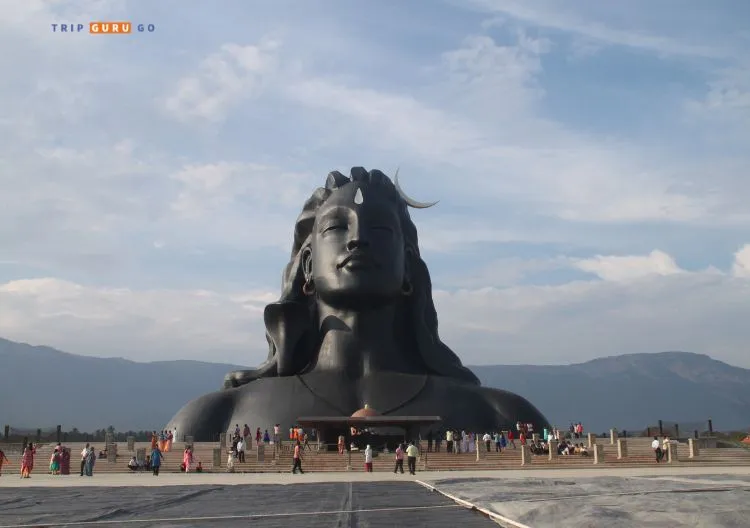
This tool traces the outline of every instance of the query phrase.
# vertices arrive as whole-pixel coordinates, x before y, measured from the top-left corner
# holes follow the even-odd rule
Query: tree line
[[[135,437],[135,441],[151,441],[152,430],[126,431],[117,431],[114,426],[110,425],[90,432],[82,431],[75,427],[68,430],[60,429],[59,436],[57,429],[51,429],[47,428],[43,429],[14,429],[7,426],[3,438],[4,441],[10,443],[17,443],[25,440],[33,442],[104,442],[107,434],[113,435],[115,441],[120,442],[125,442],[129,436]]]

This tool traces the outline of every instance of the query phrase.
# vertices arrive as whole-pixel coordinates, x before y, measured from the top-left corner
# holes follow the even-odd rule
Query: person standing
[[[368,444],[365,449],[364,453],[365,461],[365,472],[373,472],[373,452],[371,446]]]
[[[160,467],[163,459],[163,453],[158,449],[158,445],[152,449],[151,456],[151,466],[154,476],[158,476]]]
[[[2,468],[4,463],[7,462],[9,463],[9,461],[6,456],[4,452],[0,448],[0,476],[2,476]]]
[[[88,451],[85,462],[84,467],[84,474],[89,477],[93,476],[93,470],[96,460],[96,454],[95,449],[92,445]]]
[[[660,443],[657,436],[654,436],[654,438],[651,445],[652,449],[654,452],[656,460],[657,463],[661,462],[663,456],[663,452],[660,446]]]
[[[245,462],[245,446],[244,439],[242,438],[241,437],[237,444],[238,462],[243,463]]]
[[[89,443],[86,443],[86,446],[82,449],[81,453],[80,470],[80,476],[84,476],[84,468],[90,445]]]
[[[251,430],[248,424],[244,424],[242,435],[244,443],[247,445],[247,440],[251,435]]]
[[[278,423],[274,425],[273,432],[273,440],[275,448],[275,450],[280,451],[281,447],[281,441],[280,437],[281,433],[280,424],[278,424]]]
[[[189,446],[185,448],[183,455],[183,463],[185,467],[185,473],[189,473],[192,467],[194,462],[193,457],[192,447]]]
[[[33,469],[34,461],[34,456],[36,453],[36,449],[30,441],[28,445],[24,450],[22,455],[21,474],[21,478],[30,478],[31,473]]]
[[[453,442],[454,442],[454,438],[453,431],[449,428],[446,432],[446,451],[449,453],[453,453],[454,449]]]
[[[60,473],[61,453],[59,445],[54,450],[51,456],[49,470],[51,475],[59,475]]]
[[[416,461],[418,454],[418,450],[412,441],[407,448],[406,451],[409,473],[412,475],[416,475]]]
[[[296,475],[297,469],[302,475],[304,472],[301,463],[301,456],[302,458],[301,449],[301,445],[298,439],[295,443],[293,457],[293,464],[292,473]]]
[[[403,444],[399,444],[395,451],[395,464],[394,473],[400,472],[402,475],[404,472],[403,466],[404,458],[404,453]]]

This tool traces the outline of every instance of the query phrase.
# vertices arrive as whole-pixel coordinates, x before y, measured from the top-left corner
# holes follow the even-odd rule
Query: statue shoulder
[[[544,427],[548,425],[548,421],[539,410],[524,397],[520,395],[504,390],[486,387],[479,387],[484,399],[494,408],[497,413],[507,418],[512,423],[519,421],[526,423],[532,423],[537,427]]]

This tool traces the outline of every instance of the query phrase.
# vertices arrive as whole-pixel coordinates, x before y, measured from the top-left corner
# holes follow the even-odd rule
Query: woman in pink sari
[[[34,456],[36,453],[36,449],[31,442],[30,442],[23,452],[22,458],[21,469],[21,478],[30,478],[30,475],[33,469],[34,461]]]
[[[165,452],[169,452],[171,450],[174,438],[173,434],[171,430],[168,430],[166,439]]]
[[[193,455],[191,447],[186,447],[183,456],[183,464],[185,467],[185,471],[187,474],[190,470],[193,464]]]

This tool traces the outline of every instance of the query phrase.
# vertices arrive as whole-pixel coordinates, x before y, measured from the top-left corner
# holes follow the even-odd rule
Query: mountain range
[[[680,423],[683,430],[704,429],[710,417],[716,430],[746,430],[750,425],[750,370],[729,365],[705,355],[686,352],[663,352],[648,354],[633,354],[602,358],[578,364],[546,366],[520,365],[496,365],[470,366],[485,386],[505,389],[528,398],[557,426],[565,427],[574,421],[581,421],[588,431],[603,432],[612,427],[633,431],[642,430],[662,420]],[[156,429],[165,424],[184,403],[202,394],[219,389],[226,372],[244,367],[226,364],[191,361],[162,361],[143,363],[117,358],[99,358],[72,354],[44,346],[33,346],[0,338],[0,425],[8,424],[15,428],[49,428],[61,423],[64,430],[92,431],[112,425],[118,430]]]

